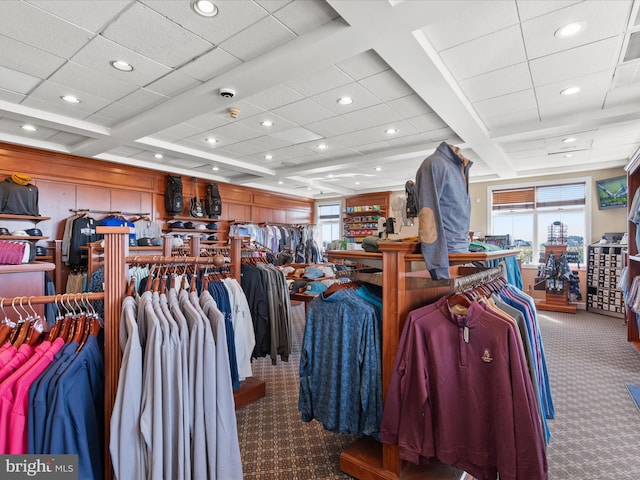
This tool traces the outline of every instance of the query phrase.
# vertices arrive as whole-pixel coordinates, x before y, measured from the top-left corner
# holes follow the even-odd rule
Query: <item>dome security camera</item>
[[[220,95],[225,98],[231,98],[235,97],[236,93],[236,91],[230,88],[221,88],[219,92]]]

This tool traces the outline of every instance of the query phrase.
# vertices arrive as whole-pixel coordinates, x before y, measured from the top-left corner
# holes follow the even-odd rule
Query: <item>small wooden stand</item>
[[[568,284],[567,280],[563,279],[563,293],[559,294],[550,293],[545,289],[545,300],[537,303],[536,306],[538,310],[551,311],[569,313],[577,313],[577,306],[568,302]],[[545,263],[547,260],[549,255],[553,254],[556,259],[559,259],[562,254],[566,255],[567,249],[567,244],[562,244],[558,245],[545,245]]]

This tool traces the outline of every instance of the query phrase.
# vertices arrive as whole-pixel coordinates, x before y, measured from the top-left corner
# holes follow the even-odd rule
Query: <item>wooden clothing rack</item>
[[[128,257],[129,249],[128,241],[129,227],[97,227],[97,233],[104,235],[104,356],[105,382],[105,480],[112,480],[113,474],[109,449],[109,429],[111,414],[115,400],[121,361],[121,355],[119,345],[119,330],[122,300],[126,295],[128,262],[176,264],[193,263],[200,265],[213,265],[213,257],[202,257],[198,255],[199,249],[195,241],[192,247],[194,255],[186,257],[176,257],[156,256],[144,257],[140,256]],[[234,392],[236,410],[265,396],[266,392],[264,381],[254,377],[250,377],[241,383],[240,389]],[[231,263],[224,266],[230,268],[231,275],[236,279],[240,279],[240,252],[242,237],[232,237],[230,241]]]
[[[410,311],[426,304],[432,303],[441,297],[495,277],[495,269],[480,274],[477,268],[465,267],[459,264],[474,262],[486,262],[519,255],[519,250],[500,250],[485,252],[458,253],[449,255],[451,279],[433,280],[426,269],[423,256],[418,251],[418,242],[378,242],[379,253],[352,251],[328,251],[329,259],[350,260],[382,268],[383,309],[382,330],[382,376],[383,398],[386,398],[387,389],[391,376],[401,334],[405,320]],[[428,466],[418,466],[401,460],[397,446],[378,443],[370,437],[363,437],[341,453],[340,468],[349,475],[362,480],[471,480],[471,476],[452,467],[435,462]]]

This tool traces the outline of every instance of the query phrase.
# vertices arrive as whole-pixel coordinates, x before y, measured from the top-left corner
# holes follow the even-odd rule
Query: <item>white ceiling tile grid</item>
[[[213,0],[219,11],[215,17],[198,17],[187,0],[9,0],[0,2],[0,140],[171,171],[239,182],[261,188],[312,196],[401,188],[413,177],[421,161],[442,141],[462,146],[472,159],[471,182],[623,165],[640,144],[640,53],[630,35],[638,31],[639,4],[630,0],[459,0],[452,2],[417,0],[403,2],[318,0]],[[560,37],[557,30],[574,21],[583,28],[571,37]],[[113,69],[111,61],[126,61],[134,68],[130,73]],[[218,92],[223,86],[237,90],[234,99],[222,99]],[[29,134],[19,127],[27,121],[38,128]],[[63,102],[63,95],[75,95],[80,103]],[[560,95],[568,87],[579,87],[575,95]],[[236,119],[229,116],[229,107],[240,110]],[[351,103],[338,104],[341,97],[351,97]],[[561,140],[576,137],[569,145]]]

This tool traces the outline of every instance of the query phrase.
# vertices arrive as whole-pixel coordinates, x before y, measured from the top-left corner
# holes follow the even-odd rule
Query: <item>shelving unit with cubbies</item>
[[[381,193],[359,195],[347,198],[345,201],[345,208],[343,214],[343,237],[349,243],[361,243],[364,237],[377,235],[378,231],[378,219],[386,217],[388,210],[390,192],[379,192]]]
[[[625,318],[625,308],[622,290],[618,287],[620,277],[624,263],[624,253],[627,249],[627,245],[606,243],[608,244],[595,243],[588,246],[587,294],[587,310],[619,318]]]

